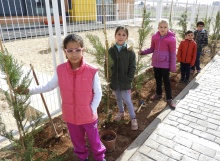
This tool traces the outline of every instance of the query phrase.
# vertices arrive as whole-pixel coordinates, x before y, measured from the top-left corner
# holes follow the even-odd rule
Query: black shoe
[[[189,79],[185,79],[184,82],[186,84],[188,84],[190,82]]]

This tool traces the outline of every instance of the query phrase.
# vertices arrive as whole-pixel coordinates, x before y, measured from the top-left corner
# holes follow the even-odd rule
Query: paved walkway
[[[220,161],[220,56],[217,55],[202,71],[175,99],[177,103],[177,107],[175,111],[172,111],[167,107],[143,132],[116,161],[194,161]]]

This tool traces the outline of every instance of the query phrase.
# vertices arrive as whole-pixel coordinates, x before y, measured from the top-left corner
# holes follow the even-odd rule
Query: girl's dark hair
[[[117,27],[115,31],[115,36],[119,30],[124,30],[128,37],[128,34],[129,36],[128,29],[126,27],[120,26],[118,27]]]
[[[193,31],[189,30],[185,32],[185,35],[187,35],[191,33],[193,33]]]
[[[203,21],[198,21],[196,25],[198,27],[200,25],[206,26],[205,25]]]
[[[66,36],[64,40],[63,41],[63,48],[66,49],[67,44],[70,42],[78,42],[80,45],[82,49],[84,46],[83,40],[81,36],[75,34],[71,34],[67,36]]]

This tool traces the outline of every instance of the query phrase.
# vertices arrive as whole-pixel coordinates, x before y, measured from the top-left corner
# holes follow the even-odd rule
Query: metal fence
[[[62,39],[69,33],[78,33],[83,37],[86,44],[88,44],[88,40],[86,40],[85,35],[89,33],[97,34],[98,36],[102,35],[103,23],[103,10],[101,0],[63,0],[59,1],[43,0],[0,0],[0,36],[3,42],[3,44],[16,59],[24,64],[24,71],[28,71],[30,68],[29,64],[33,65],[37,74],[40,84],[44,84],[52,78],[53,74],[56,70],[57,65],[64,62],[64,56],[62,50]],[[145,4],[141,1],[127,0],[106,0],[104,5],[107,23],[108,35],[110,39],[114,41],[114,31],[117,26],[121,25],[130,27],[129,31],[134,33],[130,36],[136,40],[139,39],[135,33],[140,25],[142,20],[142,16],[143,8]],[[152,25],[157,31],[157,24],[160,19],[169,19],[171,8],[171,3],[167,1],[147,0],[146,5],[147,11],[151,13]],[[5,99],[2,93],[3,90],[8,90],[6,83],[4,80],[4,75],[0,72],[0,116],[6,124],[7,130],[14,130],[16,134],[16,126],[15,121],[12,116],[12,112]],[[199,12],[199,19],[203,19],[206,15],[214,17],[219,9],[218,7],[204,5],[188,4],[187,6],[189,23],[193,25],[196,14]],[[50,112],[53,116],[61,111],[61,102],[59,94],[59,89],[44,94]],[[172,21],[176,28],[178,28],[177,23],[182,13],[185,12],[186,4],[175,1],[173,5]],[[37,111],[46,114],[42,101],[38,95],[33,95],[31,99],[30,115],[34,115]],[[85,56],[89,63],[93,63],[94,58],[86,52]],[[6,145],[2,143],[5,139],[1,137],[0,138],[1,147]],[[33,81],[31,86],[35,86],[37,84]]]

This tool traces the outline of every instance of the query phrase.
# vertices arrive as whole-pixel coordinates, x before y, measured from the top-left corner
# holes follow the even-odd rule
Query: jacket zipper
[[[186,64],[187,53],[188,55],[188,50],[190,42],[191,41],[189,41],[186,54],[185,61]]]
[[[160,39],[158,47],[157,57],[157,61],[155,62],[157,62],[157,66],[158,66],[158,62],[159,62],[158,58],[159,50],[161,42],[161,38],[162,40],[161,36]]]

